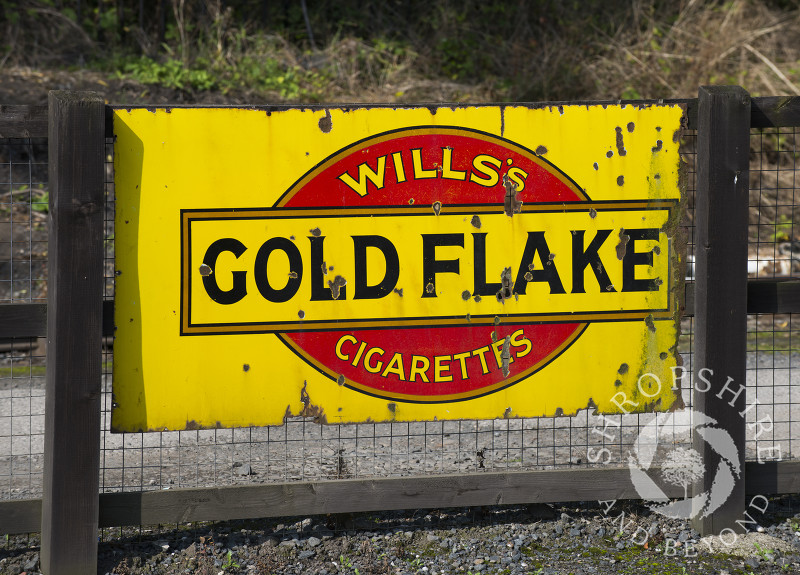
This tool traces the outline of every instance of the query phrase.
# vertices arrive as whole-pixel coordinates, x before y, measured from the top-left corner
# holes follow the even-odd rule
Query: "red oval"
[[[445,212],[448,205],[503,205],[506,193],[502,178],[514,167],[524,172],[523,187],[516,198],[527,203],[588,201],[588,197],[575,183],[553,165],[524,147],[493,135],[465,128],[422,126],[388,132],[357,142],[332,155],[298,180],[277,203],[275,207],[339,207],[440,205]],[[551,362],[581,335],[586,325],[576,323],[511,325],[503,323],[497,326],[467,326],[280,333],[283,342],[310,364],[339,384],[367,394],[391,400],[428,403],[464,400],[495,392],[531,375]],[[516,356],[525,346],[509,346],[513,360],[505,373],[492,348],[493,343],[520,331],[531,343],[531,350],[523,356]],[[359,178],[359,164],[366,164],[373,173],[380,173],[380,157],[384,162],[383,179],[374,182],[365,177]],[[415,375],[411,371],[414,356],[428,358],[428,370],[420,371],[423,366],[417,359]],[[363,179],[362,195],[341,178],[348,173],[356,185]],[[481,362],[480,351],[467,357],[462,354],[489,347]],[[337,355],[337,344],[345,335],[340,351],[347,361]],[[475,157],[491,157],[476,167]],[[369,350],[378,348],[370,355],[367,370],[364,360]],[[396,354],[401,358],[387,371]],[[436,375],[437,356],[440,368],[438,382]],[[357,361],[358,350],[363,342],[365,346]],[[497,182],[487,187],[494,177]]]

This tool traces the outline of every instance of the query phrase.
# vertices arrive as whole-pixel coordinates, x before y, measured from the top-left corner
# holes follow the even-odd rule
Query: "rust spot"
[[[507,299],[511,299],[512,295],[513,282],[512,277],[512,272],[510,267],[506,267],[501,274],[501,288],[496,295],[498,301],[502,303]]]
[[[615,127],[616,135],[616,145],[617,151],[620,156],[625,156],[627,152],[624,146],[622,131],[622,127]]]
[[[507,419],[511,416],[512,409],[511,407],[507,407],[504,411],[503,416],[506,420]]]
[[[290,279],[295,279],[298,277],[298,273],[294,271],[290,271],[288,275]]]
[[[387,404],[387,409],[394,414],[396,413],[396,404],[392,402],[391,402]]]
[[[507,335],[504,340],[504,341],[501,353],[502,369],[503,374],[504,378],[508,377],[510,373],[510,363],[511,359],[510,352],[510,344],[511,336]]]
[[[467,314],[465,319],[468,323],[471,322],[471,315],[469,314]]]
[[[462,300],[467,301],[470,299],[471,295],[469,291],[468,290],[464,290],[461,295],[462,299]]]
[[[621,176],[618,176],[616,181],[618,186],[623,186],[624,184],[624,175],[619,175]]]
[[[557,407],[555,411],[555,417],[559,417],[564,416],[564,412],[563,408],[559,407]]]
[[[594,170],[599,170],[599,166],[597,162],[594,162],[593,165]]]
[[[668,357],[668,353],[666,352],[661,352],[659,355],[660,359],[662,360],[666,360]]]
[[[493,322],[495,326],[499,325],[501,323],[501,319],[499,316],[495,316]]]
[[[299,310],[298,312],[298,316],[300,319],[304,319],[305,315],[305,312],[303,310]]]
[[[619,237],[619,241],[616,247],[616,253],[619,260],[623,259],[626,253],[627,245],[630,239],[630,236],[624,233],[624,228],[620,228]]]
[[[300,399],[303,404],[303,408],[299,415],[302,417],[308,417],[313,418],[314,422],[320,424],[327,424],[327,419],[323,408],[312,403],[306,390],[307,386],[307,381],[304,381]]]
[[[631,133],[634,131],[635,127],[635,126],[634,122],[629,122],[626,127],[627,127],[628,132]]]
[[[606,157],[609,158],[613,157],[613,151],[609,150],[606,154]]]
[[[243,366],[243,370],[244,372],[248,372],[250,369],[250,365],[248,364],[244,364]]]
[[[626,363],[622,363],[618,370],[619,375],[623,375],[627,373],[629,369],[629,365]]]
[[[314,237],[318,237],[321,235],[321,231],[319,227],[317,227],[315,228],[310,230],[310,232]]]
[[[475,295],[474,297],[474,301],[477,303],[481,301],[481,299],[482,299],[480,295]]]
[[[199,272],[201,276],[206,277],[212,274],[212,269],[207,264],[203,263],[199,268]]]
[[[401,288],[394,288],[393,291],[394,293],[398,294],[399,297],[403,297],[403,289]]]
[[[201,426],[194,420],[190,420],[192,421],[187,421],[184,429],[188,431],[201,429]]]
[[[656,245],[655,247],[654,245],[653,251],[656,255],[660,255],[661,253],[661,251],[660,246]]]
[[[289,239],[293,241],[295,240],[295,236],[293,235],[291,235]]]
[[[505,189],[504,207],[504,211],[507,216],[513,216],[514,213],[520,213],[523,203],[516,198],[517,190],[517,184],[513,182],[509,179],[507,174],[503,174],[503,185]]]
[[[493,343],[497,341],[497,336],[496,331],[492,331],[490,335],[490,337]]]
[[[657,173],[655,174],[654,175],[654,179],[658,180],[660,179],[660,175],[661,174]]]
[[[427,294],[428,292],[429,294],[434,292],[435,288],[433,283],[428,283],[425,288]]]
[[[654,315],[650,314],[644,319],[645,323],[650,331],[654,333],[656,332],[656,328],[654,322],[653,316]]]
[[[339,298],[341,288],[345,286],[347,282],[342,276],[336,275],[333,281],[328,281],[328,284],[331,291],[332,297],[335,301]]]
[[[413,205],[415,201],[413,198],[411,198],[408,200],[408,204],[410,205]]]
[[[618,379],[616,380],[615,380],[614,384],[616,387],[620,387],[622,385],[622,381]]]
[[[318,125],[320,130],[324,133],[329,133],[332,128],[332,120],[331,115],[329,110],[326,110],[326,115],[318,121]]]
[[[321,266],[322,271],[323,275],[327,275],[328,271],[327,265],[326,262],[323,262]]]
[[[525,273],[524,277],[526,281],[531,282],[533,281],[533,277],[530,271]]]
[[[432,204],[432,208],[434,212],[437,217],[439,215],[442,208],[442,204],[440,201],[436,201]]]
[[[482,228],[481,227],[481,221],[479,217],[480,216],[474,215],[471,220],[471,225],[478,229]]]
[[[663,144],[662,140],[657,140],[656,144],[655,146],[651,148],[652,152],[658,152],[662,150]]]
[[[337,382],[339,386],[343,386],[345,383],[345,379],[344,375],[340,374],[337,379]]]
[[[548,150],[545,146],[541,145],[540,145],[536,148],[535,153],[537,155],[542,155],[547,154]]]
[[[597,215],[597,211],[593,208],[590,208],[589,214],[590,216],[590,218],[595,219]]]

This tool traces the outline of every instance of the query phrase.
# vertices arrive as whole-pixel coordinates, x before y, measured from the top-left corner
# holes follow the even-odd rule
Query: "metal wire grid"
[[[748,272],[752,278],[779,278],[800,277],[800,145],[800,127],[752,130],[751,139],[750,209]],[[800,314],[753,314],[748,317],[748,349],[747,404],[753,406],[746,414],[748,424],[746,448],[748,459],[757,460],[790,459],[800,457],[800,423],[792,414],[792,405],[800,399]]]
[[[0,304],[46,302],[47,236],[47,140],[26,138],[0,140]],[[41,495],[44,421],[44,355],[43,340],[17,338],[9,340],[0,340],[0,500],[36,497]]]
[[[266,482],[402,476],[441,473],[462,473],[600,465],[627,465],[628,454],[641,429],[656,417],[652,414],[596,416],[584,409],[573,416],[544,418],[326,425],[315,424],[311,418],[291,418],[282,426],[167,432],[110,434],[110,373],[105,374],[101,489],[105,492],[150,490]],[[671,445],[691,447],[691,420],[689,412],[674,418],[661,440]],[[113,246],[113,210],[107,211],[107,298],[113,296]],[[680,349],[688,375],[692,362],[692,317],[683,321]],[[685,151],[690,196],[694,195],[694,133],[688,133]],[[693,198],[684,223],[689,253],[693,253]],[[107,174],[107,204],[113,208],[113,163],[109,155]],[[684,404],[691,406],[689,375],[682,382]]]
[[[254,428],[130,434],[109,434],[113,351],[108,346],[104,354],[104,377],[101,491],[134,491],[263,482],[444,473],[458,473],[625,463],[630,447],[644,425],[654,417],[650,414],[609,416],[604,420],[584,410],[573,417],[347,425],[319,425],[308,419],[293,418],[283,426]],[[755,439],[756,425],[748,439],[748,459],[757,459],[760,449],[780,444],[783,458],[794,457],[800,430],[791,418],[791,388],[796,386],[798,318],[751,316],[747,402],[761,402],[746,414],[751,425],[769,413],[776,425]],[[39,497],[41,488],[44,374],[35,369],[37,356],[25,354],[10,360],[28,371],[3,373],[0,408],[0,498]],[[113,298],[113,251],[114,231],[113,146],[107,148],[106,275],[106,298]],[[685,224],[689,255],[693,254],[694,134],[684,136],[683,155],[686,165],[689,199]],[[769,172],[787,170],[768,161],[763,170],[753,161],[751,189],[762,191],[755,201],[757,208],[769,200]],[[680,348],[688,374],[692,372],[693,318],[683,320]],[[671,427],[674,443],[689,446],[691,421],[677,419]],[[682,382],[684,402],[691,407],[689,377]],[[751,235],[757,248],[766,246],[769,237]],[[792,211],[791,235],[798,233],[796,211]],[[11,423],[22,439],[12,445]],[[29,286],[44,279],[30,274]],[[37,294],[31,290],[29,299],[14,301],[32,301]],[[754,144],[764,134],[754,133]],[[30,202],[40,196],[32,192]],[[0,225],[12,222],[0,218]],[[600,456],[602,447],[609,451]]]

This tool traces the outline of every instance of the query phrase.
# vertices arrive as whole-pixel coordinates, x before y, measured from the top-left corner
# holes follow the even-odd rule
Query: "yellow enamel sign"
[[[116,327],[112,427],[119,431],[182,429],[278,424],[291,415],[313,416],[327,423],[539,416],[572,413],[592,405],[602,413],[669,408],[678,398],[671,386],[677,363],[680,276],[677,233],[681,202],[677,136],[683,111],[675,105],[554,107],[374,108],[292,109],[116,109],[114,114],[116,193]]]

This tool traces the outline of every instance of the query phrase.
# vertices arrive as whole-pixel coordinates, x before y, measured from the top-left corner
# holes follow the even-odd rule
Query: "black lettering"
[[[211,243],[204,256],[203,263],[211,269],[211,274],[202,277],[204,287],[211,300],[224,305],[234,304],[244,298],[247,293],[246,284],[246,271],[232,271],[233,281],[232,289],[225,291],[221,290],[217,284],[215,267],[217,259],[222,252],[232,252],[237,259],[248,249],[239,241],[232,238],[223,238]]]
[[[353,236],[354,248],[355,288],[354,299],[379,299],[392,292],[397,283],[400,271],[398,254],[396,248],[387,238],[377,235],[366,235],[364,236]],[[372,286],[367,285],[367,247],[377,248],[382,253],[385,261],[385,276],[378,284]]]
[[[514,287],[516,294],[525,295],[527,284],[531,282],[548,282],[551,294],[562,294],[566,293],[556,268],[555,261],[552,256],[544,236],[544,230],[543,231],[529,232]],[[538,254],[542,269],[533,269],[535,255]]]
[[[645,265],[652,267],[654,258],[652,248],[649,252],[639,253],[635,252],[635,242],[638,240],[658,240],[659,236],[659,230],[654,228],[648,228],[644,229],[626,229],[625,232],[630,237],[625,255],[622,261],[623,283],[622,288],[622,292],[650,291],[659,291],[659,283],[654,279],[635,279],[635,270],[636,266]]]
[[[292,241],[283,237],[275,237],[266,241],[259,250],[255,260],[254,277],[258,290],[265,299],[274,303],[286,302],[296,294],[301,284],[303,272],[303,263],[299,250]],[[290,271],[287,283],[281,290],[274,289],[269,283],[267,271],[268,261],[271,253],[276,250],[281,250],[285,252],[289,260]]]
[[[573,282],[572,293],[585,293],[584,282],[584,270],[588,265],[595,276],[602,292],[616,292],[598,254],[598,250],[613,230],[599,230],[589,246],[584,250],[584,240],[585,230],[572,231],[572,270]]]
[[[501,282],[486,282],[486,233],[473,233],[474,243],[474,289],[473,296],[493,296],[503,288]]]
[[[464,234],[422,234],[423,244],[423,282],[422,297],[436,297],[436,274],[441,273],[460,273],[460,264],[458,259],[444,260],[436,260],[435,253],[437,246],[453,246],[464,247]]]

